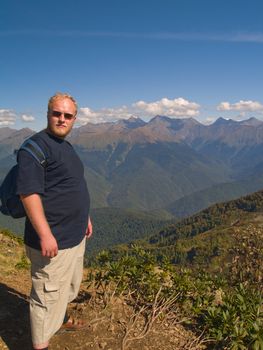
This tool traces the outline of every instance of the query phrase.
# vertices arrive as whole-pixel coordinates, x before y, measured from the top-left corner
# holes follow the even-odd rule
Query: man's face
[[[48,112],[48,121],[47,130],[52,134],[58,137],[63,138],[67,136],[71,130],[74,124],[76,117],[76,109],[74,103],[70,99],[66,98],[62,98],[54,101],[51,108]]]

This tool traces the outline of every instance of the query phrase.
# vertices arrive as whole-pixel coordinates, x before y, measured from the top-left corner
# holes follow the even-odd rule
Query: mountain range
[[[214,203],[232,199],[258,190],[263,187],[263,122],[254,118],[243,121],[228,120],[220,118],[210,125],[205,125],[192,118],[180,119],[174,119],[163,116],[157,116],[147,122],[135,117],[126,120],[97,124],[89,124],[73,129],[68,139],[74,146],[85,166],[85,173],[91,194],[93,208],[101,208],[110,207],[150,211],[178,218],[184,217],[194,213]],[[34,131],[27,129],[16,130],[5,127],[0,129],[0,159],[1,165],[0,180],[15,161],[14,150],[18,148],[24,139],[32,135]]]

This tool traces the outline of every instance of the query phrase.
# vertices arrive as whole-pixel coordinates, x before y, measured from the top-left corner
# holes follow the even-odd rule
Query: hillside
[[[124,350],[155,349],[205,349],[209,350],[240,349],[263,350],[263,333],[262,287],[263,271],[262,263],[263,255],[263,190],[233,201],[217,204],[175,224],[171,224],[146,240],[142,240],[100,252],[86,271],[79,298],[71,306],[71,313],[88,320],[88,329],[77,334],[58,334],[52,338],[51,349],[93,349],[91,348]],[[27,296],[29,291],[28,270],[28,265],[23,253],[21,242],[8,232],[3,231],[0,237],[1,241],[0,250],[1,265],[0,274],[1,281],[0,298],[6,301],[1,307],[0,329],[2,339],[0,345],[0,349],[14,349],[18,340],[22,345],[21,350],[28,349]],[[24,319],[12,319],[19,312]]]
[[[263,269],[262,265],[263,253],[263,190],[230,202],[217,204],[193,216],[164,228],[157,234],[146,240],[135,241],[128,245],[121,245],[99,254],[97,258],[98,263],[106,268],[104,280],[116,281],[122,289],[128,287],[134,291],[135,296],[143,300],[147,300],[160,292],[164,300],[177,297],[177,312],[184,312],[186,317],[190,317],[192,325],[202,331],[207,344],[207,349],[242,349],[263,350],[263,325],[262,292]],[[154,265],[160,275],[159,280],[154,273]],[[158,290],[161,281],[162,291]]]
[[[263,188],[263,177],[258,175],[254,175],[249,177],[244,181],[239,181],[221,184],[218,184],[200,191],[195,192],[192,194],[184,197],[170,204],[168,208],[166,208],[168,212],[172,214],[178,218],[182,218],[187,217],[204,209],[214,204],[236,199],[247,194],[252,193],[258,190]]]
[[[85,277],[77,300],[70,305],[70,313],[77,317],[84,319],[87,323],[87,329],[77,332],[58,334],[51,339],[50,350],[82,350],[86,349],[129,350],[151,349],[155,350],[194,349],[203,349],[198,338],[189,330],[178,324],[174,325],[157,322],[146,335],[140,338],[139,333],[144,323],[143,315],[140,316],[135,328],[131,322],[135,310],[127,304],[124,297],[111,296],[111,300],[106,300],[107,294],[103,294],[103,289],[92,287]],[[15,350],[18,345],[20,350],[27,350],[31,348],[28,314],[28,297],[30,289],[29,267],[24,255],[24,250],[20,240],[6,231],[1,231],[0,236],[0,306],[0,350]],[[84,277],[89,275],[90,271],[85,269]]]
[[[166,257],[175,265],[199,269],[203,269],[207,271],[214,272],[226,273],[230,262],[233,257],[233,253],[232,248],[236,240],[240,240],[242,235],[247,235],[248,227],[252,227],[250,232],[257,231],[262,232],[263,222],[263,190],[228,202],[218,203],[192,216],[165,227],[158,233],[145,240],[140,240],[130,243],[140,245],[160,260]],[[122,245],[112,250],[113,256],[118,256],[124,252],[129,250],[130,245]]]
[[[128,243],[136,239],[145,238],[156,233],[165,225],[171,222],[175,222],[175,220],[169,219],[161,213],[156,213],[144,212],[136,210],[116,208],[99,208],[91,211],[91,215],[93,223],[93,227],[94,231],[93,236],[87,247],[87,255],[94,254],[101,250],[106,249],[115,245],[124,243]]]

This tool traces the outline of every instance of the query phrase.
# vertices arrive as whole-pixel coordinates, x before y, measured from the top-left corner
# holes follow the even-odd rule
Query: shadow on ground
[[[32,348],[30,334],[29,316],[28,297],[14,289],[13,289],[2,283],[0,283],[0,336],[6,345],[9,350],[29,350]]]

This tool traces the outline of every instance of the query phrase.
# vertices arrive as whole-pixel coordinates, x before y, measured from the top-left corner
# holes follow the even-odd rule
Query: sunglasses
[[[52,110],[51,112],[52,116],[57,117],[61,117],[59,116],[64,115],[64,118],[67,120],[71,120],[76,116],[70,113],[65,113],[58,111]]]

